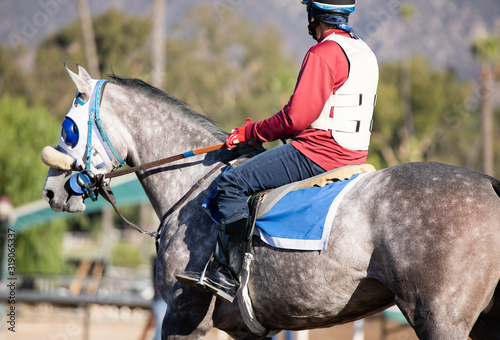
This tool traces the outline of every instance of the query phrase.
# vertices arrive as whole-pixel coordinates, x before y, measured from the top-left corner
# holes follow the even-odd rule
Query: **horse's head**
[[[124,163],[105,132],[100,117],[102,96],[105,80],[93,80],[85,69],[78,64],[78,75],[66,67],[69,75],[77,88],[77,93],[63,123],[57,147],[47,146],[42,153],[42,161],[50,167],[42,195],[49,203],[52,209],[56,211],[78,212],[85,209],[84,200],[88,197],[95,199],[95,184],[98,177],[112,171]],[[118,143],[119,149],[124,155],[124,148],[123,143]],[[113,142],[117,141],[116,136]]]

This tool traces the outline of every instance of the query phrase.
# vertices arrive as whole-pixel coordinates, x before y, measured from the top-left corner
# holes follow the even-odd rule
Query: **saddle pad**
[[[292,191],[305,188],[320,187],[339,181],[349,179],[355,174],[373,172],[377,170],[370,164],[363,164],[361,165],[350,165],[335,169],[304,180],[291,183],[280,187],[255,194],[254,196],[261,196],[259,197],[253,197],[250,201],[252,214],[256,216],[257,219],[263,216],[278,202],[287,194]],[[257,204],[251,200],[256,199],[258,200]]]
[[[369,164],[342,167],[302,181],[296,182],[271,190],[255,194],[251,200],[251,211],[256,227],[253,233],[269,245],[279,248],[299,250],[325,250],[335,214],[343,197],[360,178],[367,173],[375,171],[374,167]],[[216,223],[220,223],[216,201],[217,191],[217,185],[211,191],[202,206]]]
[[[308,188],[301,188],[288,192],[281,198],[262,216],[258,213],[254,234],[259,236],[262,240],[273,247],[298,250],[325,250],[327,245],[334,218],[343,197],[366,173],[354,175],[348,179],[333,182],[322,187],[316,186]]]

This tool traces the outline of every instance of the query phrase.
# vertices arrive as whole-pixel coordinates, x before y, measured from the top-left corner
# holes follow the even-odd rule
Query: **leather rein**
[[[86,169],[82,170],[79,175],[84,175],[86,181],[77,176],[78,183],[92,200],[97,200],[96,191],[100,192],[105,199],[110,203],[117,214],[126,224],[139,232],[154,237],[157,249],[161,231],[162,222],[156,231],[150,232],[131,222],[119,211],[114,195],[109,184],[109,179],[140,171],[190,157],[223,149],[227,147],[225,143],[214,145],[193,150],[180,154],[126,169],[115,171],[105,174],[92,174],[90,171],[91,154],[87,145]],[[98,84],[98,93],[94,99],[92,114],[93,112],[94,116],[89,119],[89,137],[88,146],[91,140],[92,123],[94,122],[98,127],[102,137],[115,157],[122,166],[126,164],[120,157],[112,145],[104,130],[99,115],[99,108],[103,93],[104,87],[108,81],[102,80]],[[221,161],[193,185],[167,212],[162,218],[164,220],[187,201],[190,196],[210,177],[228,163]],[[236,154],[232,159],[237,158],[240,154]]]
[[[101,194],[112,206],[115,211],[125,224],[143,234],[149,235],[155,239],[156,249],[158,250],[160,234],[161,234],[162,223],[160,221],[160,224],[156,231],[150,232],[128,220],[120,211],[116,203],[116,200],[109,184],[104,182],[104,178],[111,178],[149,168],[156,166],[149,163],[140,166],[123,170],[123,172],[116,175],[117,172],[96,176],[97,179],[95,187]],[[195,191],[209,178],[216,172],[227,164],[224,162],[220,162],[193,185],[167,212],[162,218],[164,220],[184,204]],[[157,161],[164,164],[169,162],[162,162],[167,159]],[[139,169],[133,170],[136,168],[141,168]],[[114,175],[108,177],[107,175]]]

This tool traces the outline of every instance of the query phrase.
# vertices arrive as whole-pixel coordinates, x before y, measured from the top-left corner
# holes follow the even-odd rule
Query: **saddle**
[[[315,187],[324,187],[329,184],[340,181],[347,180],[356,174],[365,173],[376,171],[373,165],[369,164],[364,164],[360,165],[350,165],[335,169],[330,171],[301,181],[295,182],[273,189],[266,190],[255,193],[249,198],[250,222],[252,226],[252,234],[255,227],[256,221],[264,216],[284,197],[289,193],[297,190]]]
[[[329,232],[329,228],[325,228],[326,218],[331,206],[337,206],[346,192],[353,186],[349,183],[354,183],[364,174],[375,171],[374,167],[368,164],[346,166],[300,181],[291,183],[274,189],[266,190],[254,194],[249,198],[250,226],[249,235],[257,235],[270,245],[278,248],[310,250],[323,249]],[[211,191],[202,206],[216,223],[220,223],[216,201],[217,190],[215,186]],[[253,149],[253,152],[245,153],[230,163],[231,167],[238,166],[262,151]],[[288,228],[282,228],[285,224]]]
[[[252,195],[249,201],[249,204],[253,221],[263,216],[281,199],[290,192],[301,189],[316,187],[323,187],[334,182],[349,179],[356,174],[376,171],[372,164],[364,164],[362,165],[351,165],[335,169],[330,171],[310,178],[305,180],[296,182],[280,187],[259,192]]]

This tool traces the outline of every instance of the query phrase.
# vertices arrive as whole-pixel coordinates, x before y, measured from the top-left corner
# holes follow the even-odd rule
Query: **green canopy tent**
[[[97,201],[93,202],[89,199],[85,200],[86,206],[86,211],[74,214],[63,212],[57,212],[53,211],[45,200],[40,200],[18,207],[14,209],[12,215],[6,225],[2,225],[2,227],[14,231],[15,235],[19,234],[55,219],[68,218],[73,217],[78,214],[85,214],[99,211],[111,207],[110,203],[100,196]],[[142,187],[135,174],[130,174],[111,181],[111,186],[119,207],[141,204],[149,201]],[[0,258],[7,259],[7,242],[0,239]],[[0,282],[7,277],[6,268],[6,261],[0,261]]]
[[[74,214],[57,212],[53,211],[45,200],[41,200],[13,209],[12,218],[7,224],[7,228],[15,231],[15,236],[28,230],[39,226],[54,219],[69,218],[79,214],[83,214],[95,212],[112,207],[104,198],[99,197],[97,201],[93,202],[89,199],[85,200],[86,206],[86,211]],[[96,303],[132,306],[138,306],[144,308],[150,307],[150,300],[133,295],[132,296],[106,297],[102,302],[95,296],[63,296],[53,293],[41,293],[36,291],[20,290],[15,297],[16,301],[31,301],[37,303],[44,301],[61,304],[69,305],[94,304]],[[111,186],[119,207],[141,204],[149,201],[142,187],[135,174],[131,174],[118,178],[112,180]],[[8,271],[8,255],[11,250],[8,250],[7,242],[3,242],[3,248],[0,241],[0,246],[1,256],[4,260],[0,261],[0,282],[6,286],[8,282],[16,282],[16,285],[20,283],[17,276]],[[2,291],[0,298],[4,302],[0,301],[0,311],[10,306],[4,303],[13,296],[7,291]]]
[[[40,200],[14,209],[14,216],[15,220],[8,227],[19,233],[54,219],[61,218],[66,218],[74,216],[76,214],[62,213],[53,211],[45,200]],[[135,174],[131,174],[111,181],[111,187],[116,198],[118,206],[127,206],[140,204],[149,201],[142,187]],[[111,206],[104,198],[99,197],[97,201],[93,202],[89,199],[85,201],[87,206],[85,211],[78,214],[95,212]]]

